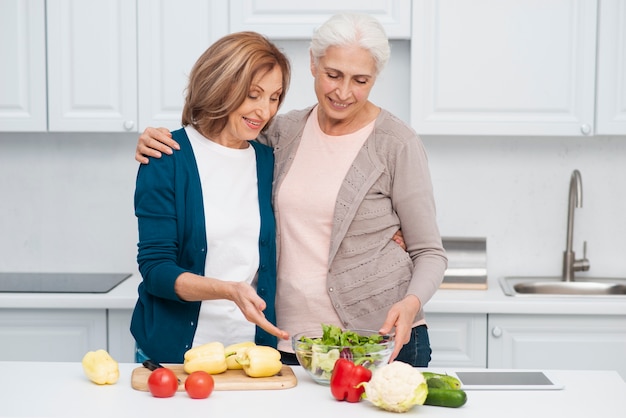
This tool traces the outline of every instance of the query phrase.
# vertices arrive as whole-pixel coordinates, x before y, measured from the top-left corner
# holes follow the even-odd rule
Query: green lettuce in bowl
[[[320,329],[298,333],[292,337],[292,345],[297,358],[300,364],[318,384],[329,384],[330,379],[335,362],[338,358],[346,358],[371,370],[388,363],[389,359],[394,348],[394,341],[392,335],[382,335],[373,330],[343,329],[335,325],[322,324]]]

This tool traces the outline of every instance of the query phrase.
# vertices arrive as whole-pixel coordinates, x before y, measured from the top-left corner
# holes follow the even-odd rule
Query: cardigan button
[[[331,286],[329,289],[329,292],[333,292],[334,290],[333,286],[332,288]]]

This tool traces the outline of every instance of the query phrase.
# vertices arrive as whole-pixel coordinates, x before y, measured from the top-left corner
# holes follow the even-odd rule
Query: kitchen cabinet
[[[597,100],[596,116],[597,122],[597,133],[609,135],[626,135],[626,2],[619,0],[601,0],[599,11],[598,53]]]
[[[489,334],[488,339],[488,368],[534,369],[615,370],[626,380],[626,317],[617,315],[600,315],[596,316],[578,315],[521,315],[489,314],[488,319]]]
[[[593,0],[512,0],[504,2],[496,0],[481,0],[469,2],[462,0],[426,0],[413,3],[412,18],[413,31],[411,50],[412,72],[411,110],[413,127],[421,134],[484,135],[559,135],[570,136],[593,135],[596,129],[594,116],[598,1]],[[601,42],[620,43],[623,57],[623,25],[610,28],[601,20],[602,33]],[[617,73],[603,90],[617,89]],[[619,75],[622,86],[617,94],[626,97],[622,71]],[[623,9],[623,2],[614,2],[613,8]],[[620,71],[614,68],[604,70],[609,72]],[[620,32],[622,38],[614,39]]]
[[[88,351],[107,347],[107,326],[106,309],[0,309],[0,359],[4,360],[25,361],[81,361],[84,354]]]
[[[148,126],[163,126],[174,129],[179,127],[188,75],[194,63],[204,50],[218,38],[228,33],[228,3],[197,0],[178,1],[174,0],[91,0],[78,2],[67,0],[13,0],[0,3],[0,14],[2,39],[18,39],[14,42],[0,42],[3,56],[12,58],[0,62],[1,85],[3,93],[0,103],[0,131],[59,132],[136,132]]]
[[[112,357],[120,362],[134,362],[135,341],[129,330],[132,313],[132,309],[0,309],[0,359],[22,361],[81,361],[86,352],[102,348],[108,350]]]
[[[487,367],[487,314],[464,314],[428,313],[427,318],[429,329],[429,336],[432,352],[432,357],[429,367],[476,367],[483,368]]]
[[[48,98],[49,132],[81,131],[86,132],[137,132],[137,45],[136,2],[127,0],[47,0],[46,6],[48,75]]]
[[[0,3],[0,23],[2,38],[0,46],[3,59],[0,65],[0,84],[2,95],[0,101],[0,131],[45,132],[114,132],[137,131],[137,84],[136,1],[120,0],[86,0],[82,1],[60,0],[8,0]]]
[[[0,4],[0,61],[0,131],[20,132],[25,131],[45,131],[47,127],[46,82],[46,67],[45,0],[3,0]]]
[[[111,309],[107,311],[107,343],[109,354],[115,359],[120,362],[135,362],[135,342],[134,338],[130,332],[130,325],[133,309]]]
[[[217,39],[228,33],[228,2],[222,2],[199,0],[138,0],[138,74],[139,132],[148,126],[162,126],[172,130],[181,127],[181,119],[189,73],[198,58]]]
[[[411,0],[345,0],[341,1],[331,0],[318,0],[314,2],[301,3],[290,0],[231,0],[229,4],[230,28],[231,32],[249,30],[262,33],[273,39],[310,39],[314,29],[334,14],[351,10],[367,13],[379,19],[390,39],[411,39]]]

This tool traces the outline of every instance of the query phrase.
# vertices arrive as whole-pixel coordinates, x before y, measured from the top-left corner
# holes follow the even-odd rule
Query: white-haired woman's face
[[[339,120],[353,117],[367,104],[370,92],[376,80],[376,63],[370,52],[363,48],[356,46],[343,47],[333,46],[328,48],[325,55],[319,59],[317,65],[311,58],[311,71],[315,79],[314,86],[320,110],[329,118]]]

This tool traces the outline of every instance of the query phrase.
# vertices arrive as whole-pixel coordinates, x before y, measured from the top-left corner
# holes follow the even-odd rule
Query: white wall
[[[626,276],[626,136],[581,138],[531,137],[423,137],[429,156],[438,207],[439,222],[442,235],[487,237],[489,286],[502,275],[559,275],[565,246],[568,188],[571,171],[576,168],[582,173],[584,207],[575,211],[574,250],[581,256],[583,239],[587,241],[592,276]],[[137,164],[133,159],[137,134],[22,134],[0,133],[0,271],[137,271],[135,262],[137,234],[132,202]],[[372,100],[405,120],[409,120],[409,42],[394,42],[391,63],[379,79],[372,94]],[[305,41],[280,42],[292,60],[294,77],[283,111],[314,103]]]
[[[583,207],[574,211],[574,249],[578,258],[582,257],[583,241],[587,240],[587,255],[591,265],[590,272],[577,274],[597,277],[610,276],[626,277],[626,154],[626,137],[561,138],[547,137],[488,138],[468,137],[423,138],[428,152],[435,190],[440,228],[443,236],[472,236],[487,237],[488,271],[490,282],[504,275],[560,275],[562,270],[562,255],[566,245],[568,194],[570,177],[573,169],[580,169],[583,186]]]
[[[133,211],[134,180],[138,164],[133,160],[137,134],[22,134],[0,133],[0,271],[109,272],[136,272],[137,227]]]

